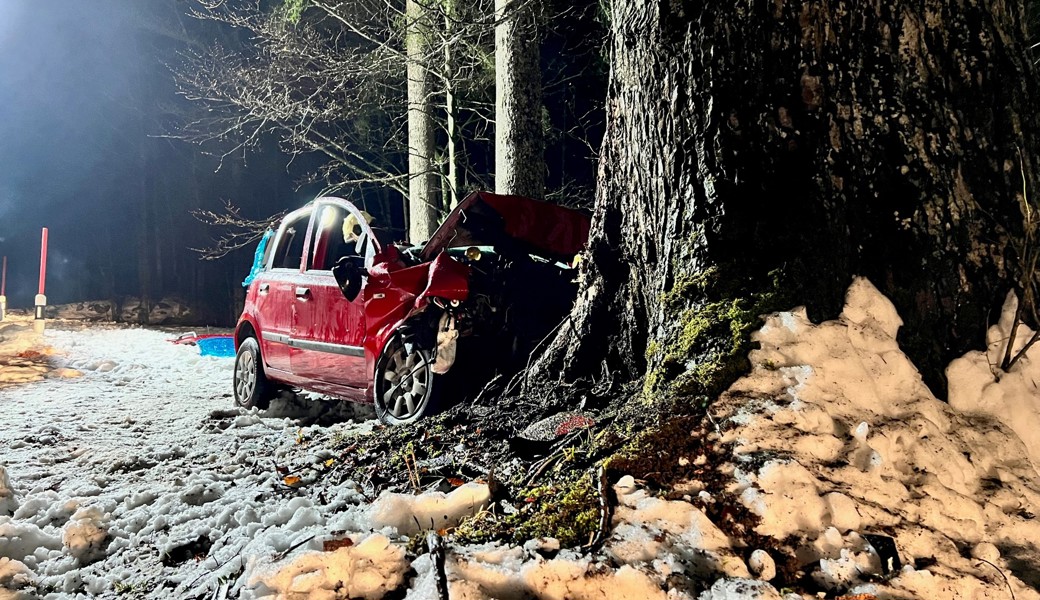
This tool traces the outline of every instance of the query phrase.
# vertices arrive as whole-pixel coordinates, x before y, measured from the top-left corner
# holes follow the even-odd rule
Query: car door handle
[[[310,292],[309,288],[303,287],[297,287],[295,291],[296,297],[302,299],[306,299],[310,297]]]
[[[261,294],[268,294],[270,285],[266,283],[259,285],[258,292]]]

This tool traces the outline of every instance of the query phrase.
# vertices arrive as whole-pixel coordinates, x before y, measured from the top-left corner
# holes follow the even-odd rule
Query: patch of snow
[[[81,564],[89,563],[104,556],[104,545],[109,539],[107,527],[111,517],[96,506],[80,508],[73,514],[71,520],[63,527],[62,542],[67,553]]]
[[[280,598],[293,599],[310,599],[361,598],[378,600],[401,585],[409,565],[402,548],[383,535],[374,534],[366,537],[354,545],[342,547],[330,552],[307,552],[284,564],[267,565],[263,567],[252,567],[249,585],[258,596],[277,594]]]

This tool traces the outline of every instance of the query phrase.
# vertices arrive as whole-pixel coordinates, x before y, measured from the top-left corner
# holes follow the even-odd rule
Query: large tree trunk
[[[545,173],[541,111],[542,106],[539,38],[536,21],[539,4],[538,0],[495,0],[495,59],[496,81],[495,152],[495,189],[497,193],[543,198]]]
[[[1030,189],[1036,151],[1035,76],[1026,53],[1024,7],[1018,2],[967,0],[875,0],[852,4],[839,0],[777,0],[773,2],[654,2],[614,0],[612,20],[612,73],[607,106],[608,120],[585,283],[573,315],[574,327],[565,327],[539,365],[540,374],[572,378],[600,372],[604,356],[618,379],[645,380],[644,391],[666,390],[707,398],[729,383],[746,363],[747,333],[757,325],[757,312],[806,305],[814,319],[836,317],[853,275],[864,275],[893,300],[905,322],[899,338],[936,394],[945,394],[943,367],[953,357],[980,343],[1012,278],[1015,259],[1008,240],[1022,230],[1016,195],[1023,188],[1017,149],[1021,148]]]
[[[439,223],[439,196],[437,181],[439,176],[434,160],[436,131],[433,116],[434,111],[432,78],[428,67],[429,59],[429,35],[424,6],[415,0],[408,0],[406,5],[407,31],[406,47],[407,53],[408,151],[409,180],[408,225],[409,242],[419,243],[429,239]]]

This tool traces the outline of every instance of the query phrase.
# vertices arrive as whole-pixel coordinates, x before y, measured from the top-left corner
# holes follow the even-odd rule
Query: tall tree
[[[592,235],[582,290],[572,318],[539,364],[539,373],[554,378],[601,372],[601,361],[620,379],[643,380],[645,392],[670,391],[709,399],[745,366],[749,334],[760,312],[803,304],[816,319],[836,316],[853,274],[865,275],[893,300],[905,321],[900,338],[935,393],[944,394],[943,367],[949,359],[980,343],[1006,290],[1020,276],[1014,240],[1022,235],[1021,190],[1034,190],[1037,151],[1036,76],[1028,54],[1024,3],[970,0],[889,0],[850,4],[841,0],[795,0],[718,2],[615,0],[612,17],[611,80]]]
[[[462,144],[457,103],[458,54],[459,49],[455,39],[459,30],[460,0],[444,0],[443,6],[444,16],[443,21],[444,25],[443,62],[442,66],[444,93],[446,148],[445,146],[446,162],[443,189],[444,207],[450,210],[456,206],[461,198],[461,178]]]
[[[539,48],[540,40],[537,24],[540,2],[536,0],[495,0],[495,64],[496,78],[495,149],[495,190],[499,193],[522,195],[541,199],[545,194],[545,177],[540,56]]]
[[[433,94],[435,89],[431,69],[431,41],[430,20],[427,7],[416,0],[406,0],[407,101],[408,141],[409,205],[408,233],[410,241],[418,243],[429,239],[439,223],[441,211],[439,190],[437,185],[439,176],[434,155],[436,147],[435,107]]]

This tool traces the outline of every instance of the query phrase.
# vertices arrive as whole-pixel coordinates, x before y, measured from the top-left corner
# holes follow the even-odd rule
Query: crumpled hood
[[[426,262],[446,248],[476,245],[491,245],[499,248],[512,247],[519,251],[567,263],[584,248],[589,236],[590,218],[579,211],[520,196],[499,195],[486,192],[473,192],[452,211],[422,250],[421,256]]]

